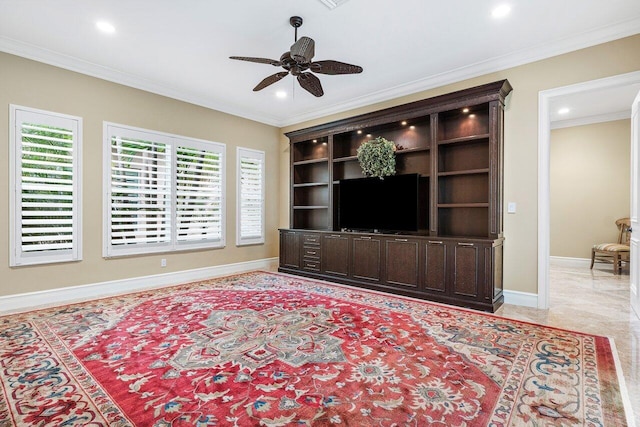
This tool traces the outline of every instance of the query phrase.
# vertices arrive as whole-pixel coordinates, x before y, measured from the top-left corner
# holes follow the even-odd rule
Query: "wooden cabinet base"
[[[425,236],[407,236],[346,232],[330,232],[281,229],[280,265],[278,271],[286,273],[437,302],[494,313],[504,302],[502,283],[502,239],[432,238]],[[307,268],[310,262],[321,268]]]

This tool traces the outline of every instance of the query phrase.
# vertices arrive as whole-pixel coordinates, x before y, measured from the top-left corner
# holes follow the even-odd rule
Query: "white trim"
[[[0,37],[0,50],[8,53],[142,90],[249,119],[277,127],[283,127],[362,107],[469,79],[544,59],[637,34],[640,26],[640,18],[635,18],[611,25],[561,40],[557,40],[529,49],[525,49],[452,70],[447,70],[440,74],[431,76],[344,102],[331,105],[326,108],[294,116],[280,118],[257,111],[232,105],[210,96],[204,96],[200,93],[186,92],[161,82],[155,81],[76,58],[6,37]]]
[[[640,82],[640,71],[628,73],[547,90],[539,91],[538,138],[538,256],[538,308],[546,310],[549,306],[550,219],[550,100],[556,97],[587,91],[632,85]]]
[[[550,256],[550,264],[555,267],[576,268],[590,268],[591,258],[560,257],[556,256]]]
[[[504,298],[504,302],[505,304],[536,308],[538,307],[538,295],[531,293],[523,292],[519,291],[515,291],[503,290]]]
[[[627,119],[630,119],[631,115],[630,110],[616,112],[578,118],[556,121],[551,123],[551,129],[556,129],[579,126],[580,126]]]
[[[550,246],[550,133],[550,104],[549,97],[540,92],[539,96],[538,163],[538,254],[537,258],[538,266],[538,295],[537,308],[542,309],[547,309],[549,302],[549,268]]]
[[[276,270],[278,263],[278,258],[268,258],[264,259],[169,273],[82,285],[56,289],[5,296],[0,297],[0,315],[24,311],[44,306],[52,306],[134,292],[148,289],[164,287],[215,277],[255,270]]]

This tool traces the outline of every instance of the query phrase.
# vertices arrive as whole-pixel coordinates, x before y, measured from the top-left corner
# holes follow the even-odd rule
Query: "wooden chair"
[[[591,266],[590,268],[593,269],[594,262],[604,262],[613,264],[613,270],[614,274],[620,274],[622,270],[622,262],[629,262],[629,252],[630,254],[629,237],[631,224],[629,218],[622,218],[615,221],[615,223],[618,229],[618,238],[617,243],[605,243],[597,244],[592,247]]]

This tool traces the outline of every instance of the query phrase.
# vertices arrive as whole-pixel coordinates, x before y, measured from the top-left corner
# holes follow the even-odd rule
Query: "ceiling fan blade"
[[[269,64],[275,66],[281,66],[282,64],[280,61],[264,58],[249,57],[231,56],[230,59],[246,61],[250,62],[259,63]]]
[[[291,47],[290,52],[291,57],[297,62],[302,63],[306,63],[310,62],[314,55],[315,51],[315,44],[314,40],[308,37],[302,37],[294,43]]]
[[[287,71],[283,71],[285,72],[280,72],[273,75],[267,77],[260,82],[253,90],[253,91],[257,91],[261,90],[270,85],[280,80],[289,74]]]
[[[302,73],[297,76],[297,79],[301,87],[309,92],[316,97],[320,97],[324,94],[322,86],[320,80],[314,75],[310,73]]]
[[[349,74],[355,74],[363,72],[363,68],[359,66],[331,60],[326,60],[324,61],[316,61],[310,64],[310,71],[317,73],[330,75]]]

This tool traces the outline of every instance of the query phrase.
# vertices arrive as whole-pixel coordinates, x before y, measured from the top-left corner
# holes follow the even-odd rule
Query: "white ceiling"
[[[130,0],[117,2],[102,0],[0,0],[0,50],[277,126],[283,126],[362,106],[623,37],[640,33],[640,0],[464,0],[442,1],[410,0],[348,0],[331,10],[326,4],[332,0],[240,0],[225,2],[209,0]],[[293,14],[303,17],[304,23],[297,34],[315,39],[315,60],[332,59],[363,66],[363,74],[337,76],[319,75],[326,94],[318,99],[300,88],[291,75],[259,92],[251,89],[265,77],[282,70],[269,65],[229,60],[229,56],[253,56],[278,59],[294,42],[294,31],[288,21]],[[511,3],[511,14],[500,21],[491,16],[492,8],[502,3]],[[110,21],[117,30],[112,35],[99,32],[95,25],[97,20]],[[289,96],[283,100],[275,97],[276,90],[286,90]]]

